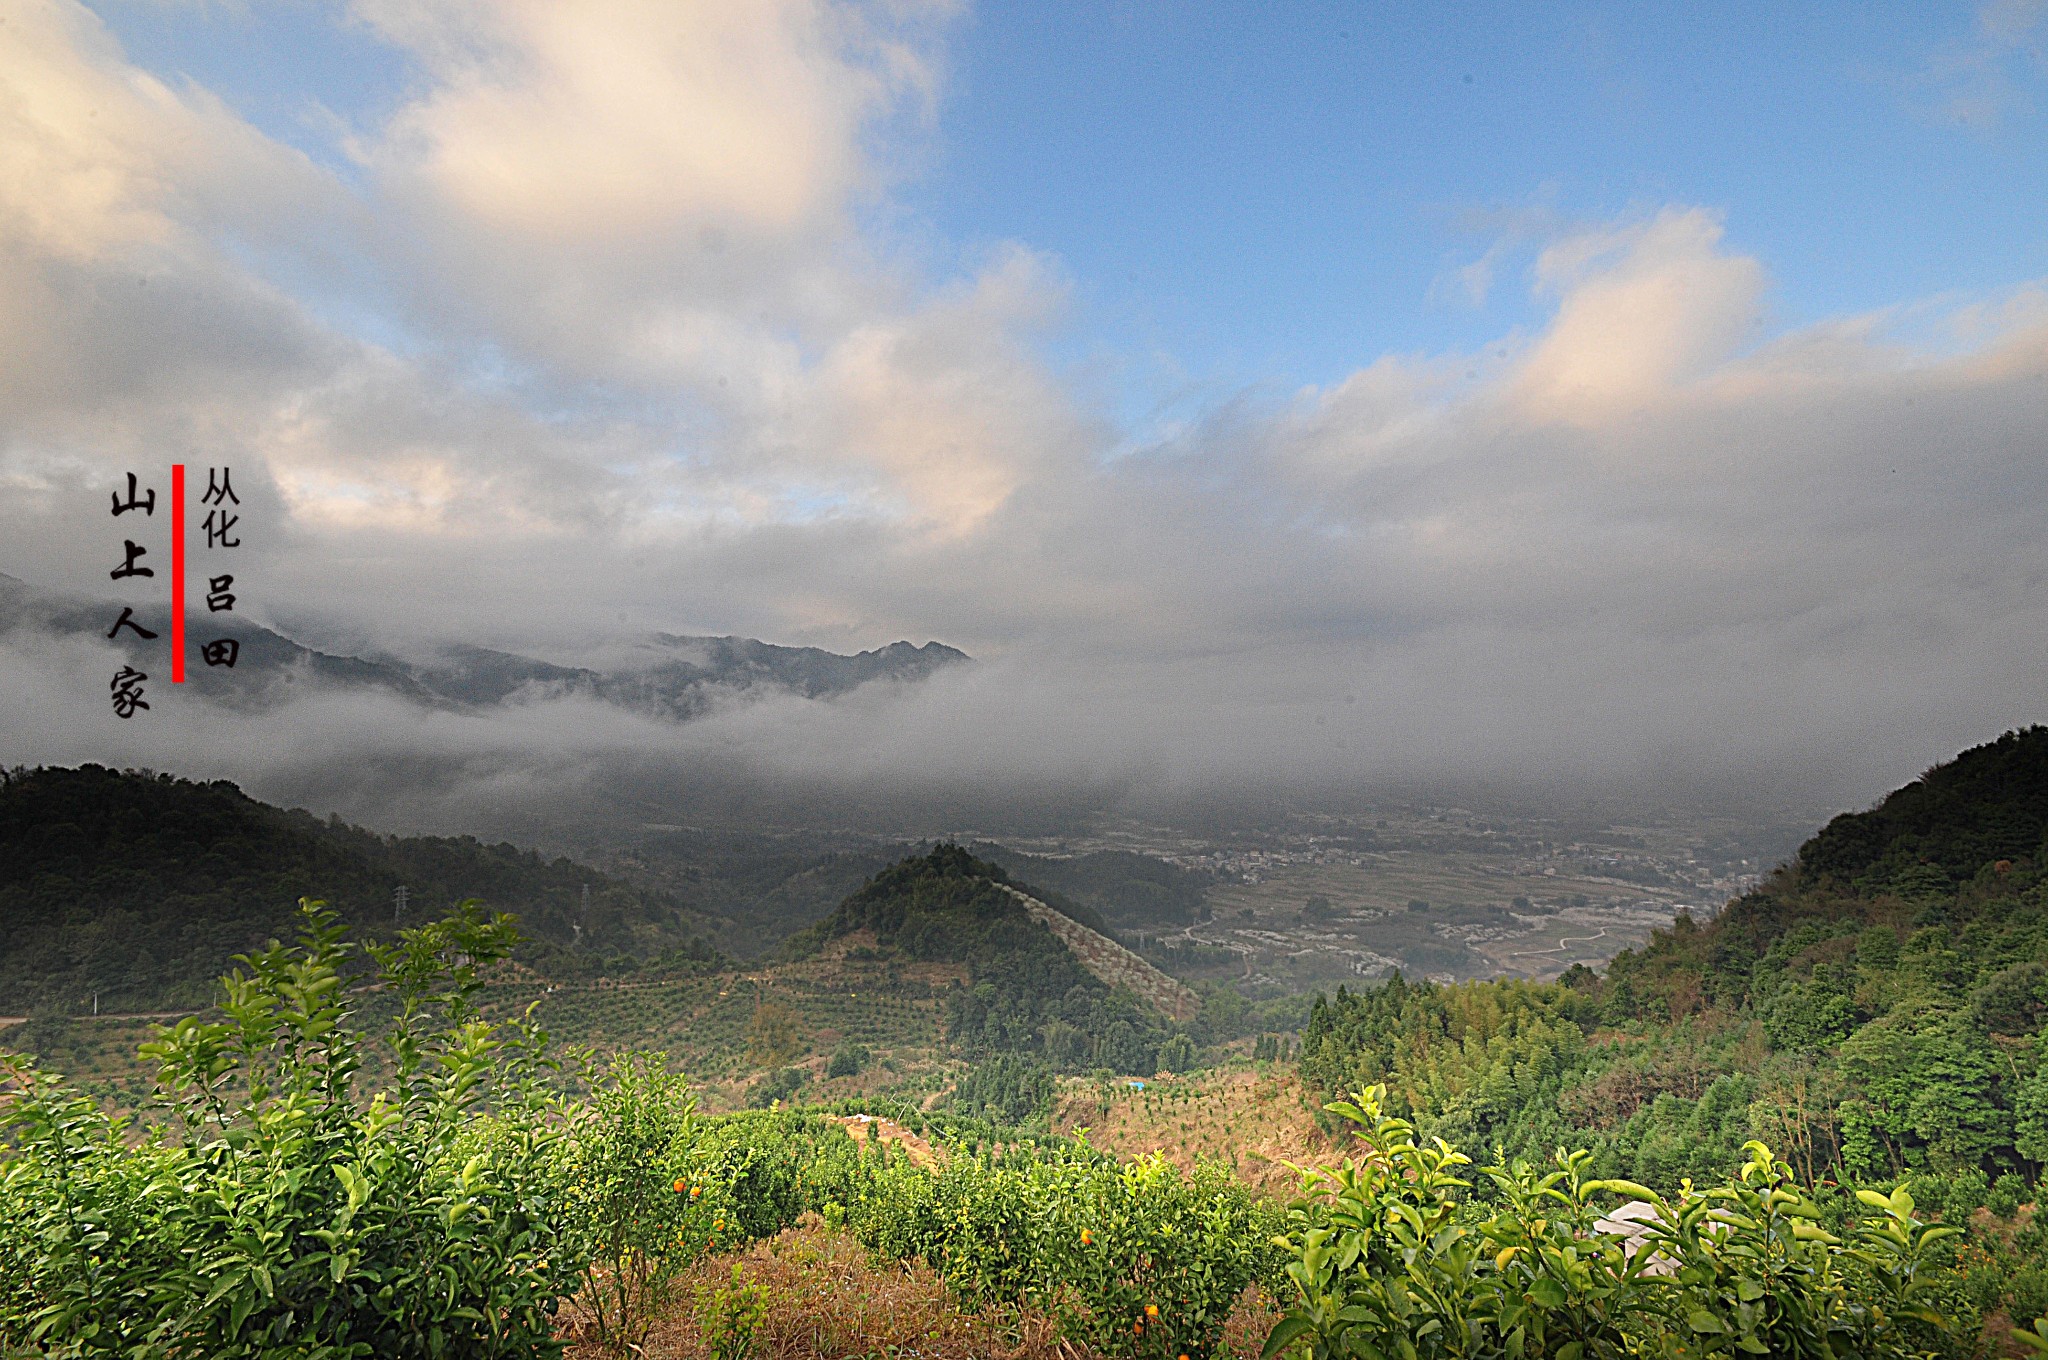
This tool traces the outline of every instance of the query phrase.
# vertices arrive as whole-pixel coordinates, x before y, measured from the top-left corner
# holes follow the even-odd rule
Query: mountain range
[[[455,643],[423,658],[339,654],[308,646],[235,613],[189,613],[193,636],[187,685],[212,702],[240,709],[267,709],[310,687],[383,692],[429,706],[475,709],[555,698],[582,697],[670,720],[686,721],[726,698],[782,693],[809,699],[832,699],[875,681],[913,683],[971,660],[965,653],[935,641],[916,646],[905,640],[852,655],[741,638],[650,633],[610,652],[603,666],[559,664],[515,653]],[[104,640],[123,603],[49,591],[0,573],[0,642],[19,646],[34,639]],[[135,606],[133,620],[159,637],[149,641],[124,628],[113,642],[144,672],[164,667],[171,621],[167,604]],[[198,641],[229,637],[240,645],[233,669],[207,666],[198,656]]]

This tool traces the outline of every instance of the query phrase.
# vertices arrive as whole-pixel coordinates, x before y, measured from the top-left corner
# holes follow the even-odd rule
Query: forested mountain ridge
[[[960,963],[968,967],[971,984],[949,999],[946,1037],[955,1050],[967,1056],[1017,1055],[1059,1070],[1104,1066],[1127,1072],[1155,1071],[1160,1045],[1170,1037],[1166,1018],[1127,991],[1110,989],[1042,922],[1035,920],[1016,892],[1038,900],[1106,936],[1108,928],[1094,912],[1010,878],[1001,867],[975,857],[958,845],[943,842],[924,855],[910,856],[875,875],[826,918],[791,940],[788,953],[801,958],[856,933],[871,932],[876,944],[856,947],[918,960]]]
[[[96,991],[109,1009],[143,1010],[202,1003],[231,956],[298,933],[297,900],[323,898],[358,930],[389,933],[397,888],[409,890],[405,925],[437,917],[462,898],[480,897],[490,909],[512,911],[555,969],[575,970],[610,955],[647,956],[671,948],[708,960],[709,950],[691,944],[703,923],[663,895],[648,893],[568,860],[467,838],[393,837],[257,802],[226,781],[208,783],[88,766],[0,772],[0,987],[0,1010],[82,1009]]]
[[[1620,953],[1602,975],[1576,968],[1558,984],[1389,985],[1319,1001],[1304,1035],[1302,1075],[1330,1093],[1383,1080],[1426,1127],[1464,1145],[1542,1154],[1555,1145],[1592,1146],[1603,1171],[1659,1185],[1725,1172],[1745,1138],[1760,1137],[1812,1176],[1865,1180],[1927,1175],[1933,1193],[1982,1201],[1991,1185],[2031,1181],[2048,1159],[2048,773],[2048,728],[2031,727],[1962,754],[1863,812],[1835,818],[1765,885],[1702,926],[1683,917],[1640,950]]]
[[[1059,893],[1017,880],[1004,867],[951,842],[940,842],[924,854],[910,854],[877,871],[827,915],[791,939],[788,952],[799,955],[815,951],[824,942],[861,929],[873,929],[892,936],[904,929],[912,917],[928,909],[977,913],[977,902],[1000,914],[1002,893],[990,898],[978,884],[1009,885],[1098,932],[1111,936],[1111,928],[1100,913]]]
[[[1853,1007],[1851,972],[1863,968],[1898,988],[1897,998],[1943,1004],[1966,1002],[1993,1033],[2031,1037],[2048,997],[2027,1004],[2024,1018],[2000,1013],[2000,1001],[2048,957],[2048,727],[2032,727],[1963,753],[1889,795],[1869,811],[1840,815],[1801,847],[1793,861],[1761,889],[1736,900],[1704,928],[1683,920],[1640,950],[1617,955],[1596,989],[1613,1012],[1680,1018],[1707,1003],[1752,1008],[1792,1046],[1814,1049],[1845,1022],[1834,1000]],[[1891,993],[1874,987],[1862,999],[1866,1015]],[[1803,983],[1820,987],[1812,993],[1785,990]]]

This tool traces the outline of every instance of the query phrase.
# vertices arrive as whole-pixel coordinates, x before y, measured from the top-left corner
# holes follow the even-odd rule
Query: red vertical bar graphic
[[[171,498],[171,539],[172,683],[185,683],[185,576],[185,464],[173,464],[172,469]]]

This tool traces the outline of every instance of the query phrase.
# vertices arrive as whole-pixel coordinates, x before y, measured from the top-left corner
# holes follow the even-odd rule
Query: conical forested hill
[[[966,967],[970,984],[958,990],[948,1006],[948,1040],[966,1054],[1017,1053],[1065,1070],[1101,1066],[1127,1072],[1151,1072],[1169,1028],[1163,1016],[1128,993],[1109,989],[1003,885],[1010,885],[1107,935],[1107,928],[1096,913],[1011,879],[1003,869],[944,842],[923,855],[908,857],[875,875],[825,919],[790,942],[791,955],[802,957],[853,934],[872,932],[873,944],[859,946],[920,961],[957,963]]]

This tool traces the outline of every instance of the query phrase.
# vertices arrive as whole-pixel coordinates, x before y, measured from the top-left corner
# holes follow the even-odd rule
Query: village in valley
[[[1004,840],[1014,850],[1043,857],[1081,857],[1115,851],[1147,855],[1210,880],[1194,919],[1170,924],[1127,923],[1148,955],[1257,991],[1387,977],[1394,971],[1444,981],[1494,975],[1546,980],[1640,944],[1683,912],[1700,924],[1759,883],[1797,844],[1799,822],[1740,821],[1684,811],[1612,822],[1589,810],[1573,817],[1527,812],[1476,812],[1461,806],[1389,803],[1360,812],[1296,814],[1274,828],[1248,826],[1197,833],[1133,822],[1113,823],[1085,835]]]

